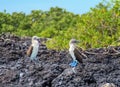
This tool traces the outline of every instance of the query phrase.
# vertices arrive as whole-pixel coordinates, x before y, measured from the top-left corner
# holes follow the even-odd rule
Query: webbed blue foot
[[[77,60],[73,60],[69,65],[72,67],[76,67],[78,63]]]

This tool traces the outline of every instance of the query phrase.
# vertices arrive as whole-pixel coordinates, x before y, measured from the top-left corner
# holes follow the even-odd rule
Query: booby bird
[[[70,49],[69,47],[69,52],[73,60],[73,62],[69,64],[73,67],[75,67],[79,61],[80,64],[81,62],[82,64],[82,58],[81,54],[78,49],[76,45],[78,42],[79,44],[79,41],[75,39],[71,39],[69,43]]]
[[[32,39],[31,43],[32,41],[32,43],[28,49],[27,52],[27,56],[30,57],[31,60],[36,61],[38,59],[36,57],[38,53],[39,47],[39,37],[35,36],[33,36]]]

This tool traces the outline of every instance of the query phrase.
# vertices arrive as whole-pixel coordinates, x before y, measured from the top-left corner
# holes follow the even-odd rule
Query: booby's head
[[[75,39],[71,39],[69,43],[69,45],[75,45],[81,41]]]
[[[32,39],[32,43],[37,42],[39,42],[39,37],[37,36],[33,36]]]

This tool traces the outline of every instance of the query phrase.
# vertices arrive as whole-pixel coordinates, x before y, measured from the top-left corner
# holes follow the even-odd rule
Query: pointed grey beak
[[[80,41],[78,40],[76,40],[76,43],[80,43]]]

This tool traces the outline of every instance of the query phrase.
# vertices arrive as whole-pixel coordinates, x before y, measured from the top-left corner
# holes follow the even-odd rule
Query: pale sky
[[[89,11],[91,7],[95,7],[98,3],[104,1],[102,0],[0,0],[0,12],[3,12],[5,9],[7,13],[18,12],[23,12],[28,14],[32,11],[30,10],[40,10],[47,11],[52,7],[57,7],[55,6],[66,9],[67,11],[72,12],[76,14],[81,14],[85,13]]]

